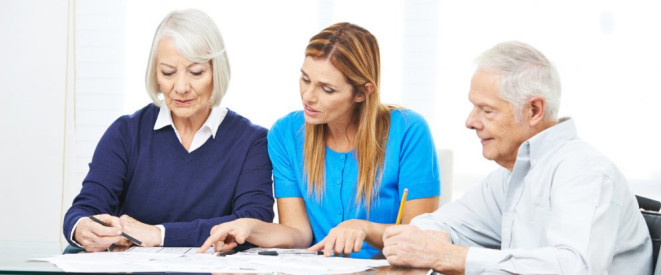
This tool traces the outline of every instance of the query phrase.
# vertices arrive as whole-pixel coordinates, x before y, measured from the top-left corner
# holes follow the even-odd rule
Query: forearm
[[[363,221],[366,225],[367,230],[365,231],[366,236],[365,241],[373,247],[378,249],[382,249],[384,245],[383,242],[383,234],[387,227],[393,224],[384,224],[371,222],[367,221]]]
[[[269,223],[254,219],[250,219],[250,222],[253,223],[253,228],[251,233],[247,240],[249,242],[258,246],[263,247],[297,248],[306,248],[310,246],[312,241],[312,236],[311,231],[307,233],[293,227],[287,225],[274,223]]]

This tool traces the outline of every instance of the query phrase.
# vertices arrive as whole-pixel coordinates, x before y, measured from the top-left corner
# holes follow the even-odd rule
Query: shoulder
[[[563,144],[556,149],[549,158],[549,161],[557,163],[557,169],[565,174],[578,176],[588,174],[603,175],[611,179],[620,178],[622,173],[613,162],[591,145],[579,138],[575,138]]]
[[[248,118],[244,117],[237,113],[229,109],[220,127],[224,124],[231,127],[231,131],[241,135],[249,134],[250,135],[260,135],[258,136],[266,135],[267,129],[259,125],[252,123]]]
[[[155,122],[159,112],[159,108],[152,103],[151,103],[129,115],[125,115],[121,116],[117,119],[111,125],[108,130],[134,131],[138,131],[142,128],[148,127],[151,129]]]
[[[408,109],[392,109],[391,112],[391,124],[400,127],[407,127],[405,128],[414,127],[428,127],[427,123],[423,116],[416,112],[412,110]]]
[[[401,134],[403,139],[407,136],[431,136],[431,131],[426,121],[423,116],[412,110],[408,109],[391,109],[390,135],[394,135]]]
[[[275,122],[271,128],[272,129],[279,129],[296,128],[300,128],[305,122],[303,111],[298,110],[300,111],[295,111],[291,112],[284,116],[280,118]]]
[[[305,124],[305,120],[304,115],[302,111],[294,111],[282,117],[275,122],[271,128],[269,132],[269,136],[273,136],[275,135],[279,136],[286,135],[295,135],[302,132]]]

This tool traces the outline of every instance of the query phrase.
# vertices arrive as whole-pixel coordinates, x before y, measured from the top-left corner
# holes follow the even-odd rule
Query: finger
[[[324,256],[330,257],[332,253],[333,254],[334,254],[333,249],[334,246],[336,241],[336,237],[334,234],[330,234],[325,238],[323,252],[324,250]]]
[[[356,239],[354,243],[354,252],[358,252],[361,251],[363,243],[363,240],[359,239]]]
[[[400,234],[405,228],[407,226],[403,225],[394,225],[386,228],[383,235],[383,239],[389,238]]]
[[[342,237],[338,238],[334,238],[332,243],[327,243],[327,247],[330,249],[332,249],[335,255],[335,256],[339,256],[340,254],[344,253],[345,241],[346,240]]]
[[[401,261],[397,255],[396,254],[392,254],[388,256],[386,256],[386,259],[390,265],[394,266],[398,266],[401,265]]]
[[[214,244],[218,242],[224,241],[226,235],[222,233],[224,232],[215,226],[214,226],[211,231],[211,232],[210,236],[206,239],[202,246],[198,249],[198,253],[202,253],[206,252],[212,245],[215,248]]]
[[[118,246],[129,246],[133,243],[129,240],[124,238],[121,238],[120,240],[114,243],[113,244],[113,245]]]
[[[84,246],[84,247],[87,253],[88,252],[100,252],[106,250],[107,248],[98,247],[88,246]]]
[[[110,225],[112,227],[116,227],[121,229],[122,225],[121,224],[120,218],[118,218],[118,217],[105,214],[104,213],[104,218],[102,219],[105,223]]]
[[[197,251],[197,253],[205,253],[216,241],[219,237],[217,234],[212,234],[207,238],[203,244]]]
[[[332,246],[331,245],[328,249],[327,247],[329,240],[328,240],[330,236],[326,236],[323,240],[309,248],[309,250],[316,251],[323,251],[324,256],[326,257],[330,257],[332,252],[331,250]]]
[[[83,247],[88,251],[96,252],[105,250],[113,244],[121,240],[121,239],[120,235],[116,237],[97,237],[89,238],[85,239],[84,244],[83,242]]]
[[[232,243],[236,243],[241,244],[245,243],[246,239],[246,235],[245,237],[239,230],[237,233],[237,230],[232,230],[229,234],[231,235],[233,240]],[[224,242],[227,243],[231,243],[229,242]]]
[[[214,251],[219,252],[227,251],[228,250],[234,248],[237,244],[234,237],[227,232],[225,231],[218,231],[219,236],[220,236],[215,242],[213,245],[214,249]]]
[[[324,246],[325,244],[325,240],[327,239],[323,238],[319,243],[315,244],[307,249],[309,251],[317,251],[321,250]]]
[[[355,251],[354,248],[354,244],[357,239],[358,238],[347,238],[343,243],[344,250],[343,248],[343,254],[348,255]]]
[[[89,231],[90,231],[95,235],[102,237],[116,236],[122,233],[121,226],[118,225],[118,218],[105,214],[101,214],[103,215],[99,215],[93,216],[106,224],[105,226],[101,224],[88,218],[85,219],[88,226]]]
[[[214,243],[214,251],[219,252],[224,252],[232,249],[239,245],[238,244],[235,240],[235,239],[232,235],[228,234],[224,239],[225,240],[219,240]]]
[[[98,238],[113,237],[120,236],[122,232],[120,228],[118,227],[108,227],[98,224],[95,221],[94,224],[90,224],[89,230],[94,236],[91,238]]]
[[[118,218],[118,222],[120,227],[124,232],[129,231],[136,228],[140,225],[142,224],[142,223],[128,215],[124,214]]]
[[[230,242],[232,243],[223,243],[217,246],[221,249],[217,250],[218,251],[228,251],[233,249],[239,245],[235,242]]]

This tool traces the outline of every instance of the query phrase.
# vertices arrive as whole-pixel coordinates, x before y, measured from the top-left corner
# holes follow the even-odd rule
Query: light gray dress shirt
[[[577,137],[574,121],[567,119],[529,139],[520,146],[513,171],[501,167],[490,174],[482,184],[466,193],[461,199],[445,205],[433,213],[416,217],[411,223],[421,228],[445,231],[450,235],[453,243],[469,247],[466,265],[466,274],[503,273],[530,274],[650,274],[652,266],[652,246],[649,233],[634,196],[630,190],[626,179],[613,163],[586,143]]]

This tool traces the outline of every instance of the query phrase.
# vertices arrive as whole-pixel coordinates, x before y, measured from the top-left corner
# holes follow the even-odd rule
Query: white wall
[[[0,83],[3,106],[0,110],[0,210],[0,222],[18,226],[0,226],[0,240],[53,240],[60,236],[61,216],[79,189],[93,150],[106,127],[119,115],[130,113],[148,103],[143,80],[149,47],[156,26],[168,11],[178,8],[200,8],[214,17],[224,36],[233,72],[231,87],[224,104],[267,128],[286,112],[300,108],[297,83],[304,48],[310,36],[334,22],[349,21],[365,27],[379,38],[382,56],[382,96],[384,102],[399,104],[420,112],[430,123],[437,146],[454,150],[454,189],[459,193],[480,181],[496,165],[482,158],[480,145],[474,133],[464,128],[464,120],[470,108],[466,97],[475,56],[500,41],[518,39],[539,48],[558,66],[563,82],[563,100],[560,114],[576,117],[580,135],[614,160],[628,177],[635,192],[661,199],[661,168],[655,158],[660,154],[657,104],[661,101],[661,87],[657,84],[661,71],[661,30],[660,4],[655,1],[534,1],[504,0],[436,1],[318,0],[176,1],[32,0],[28,1],[0,0]]]
[[[65,180],[64,168],[65,150],[65,119],[67,105],[65,103],[69,90],[67,86],[67,53],[68,1],[41,0],[23,1],[1,0],[0,5],[0,48],[0,93],[2,100],[0,111],[0,207],[0,240],[25,240],[56,241],[60,236],[62,187]]]

